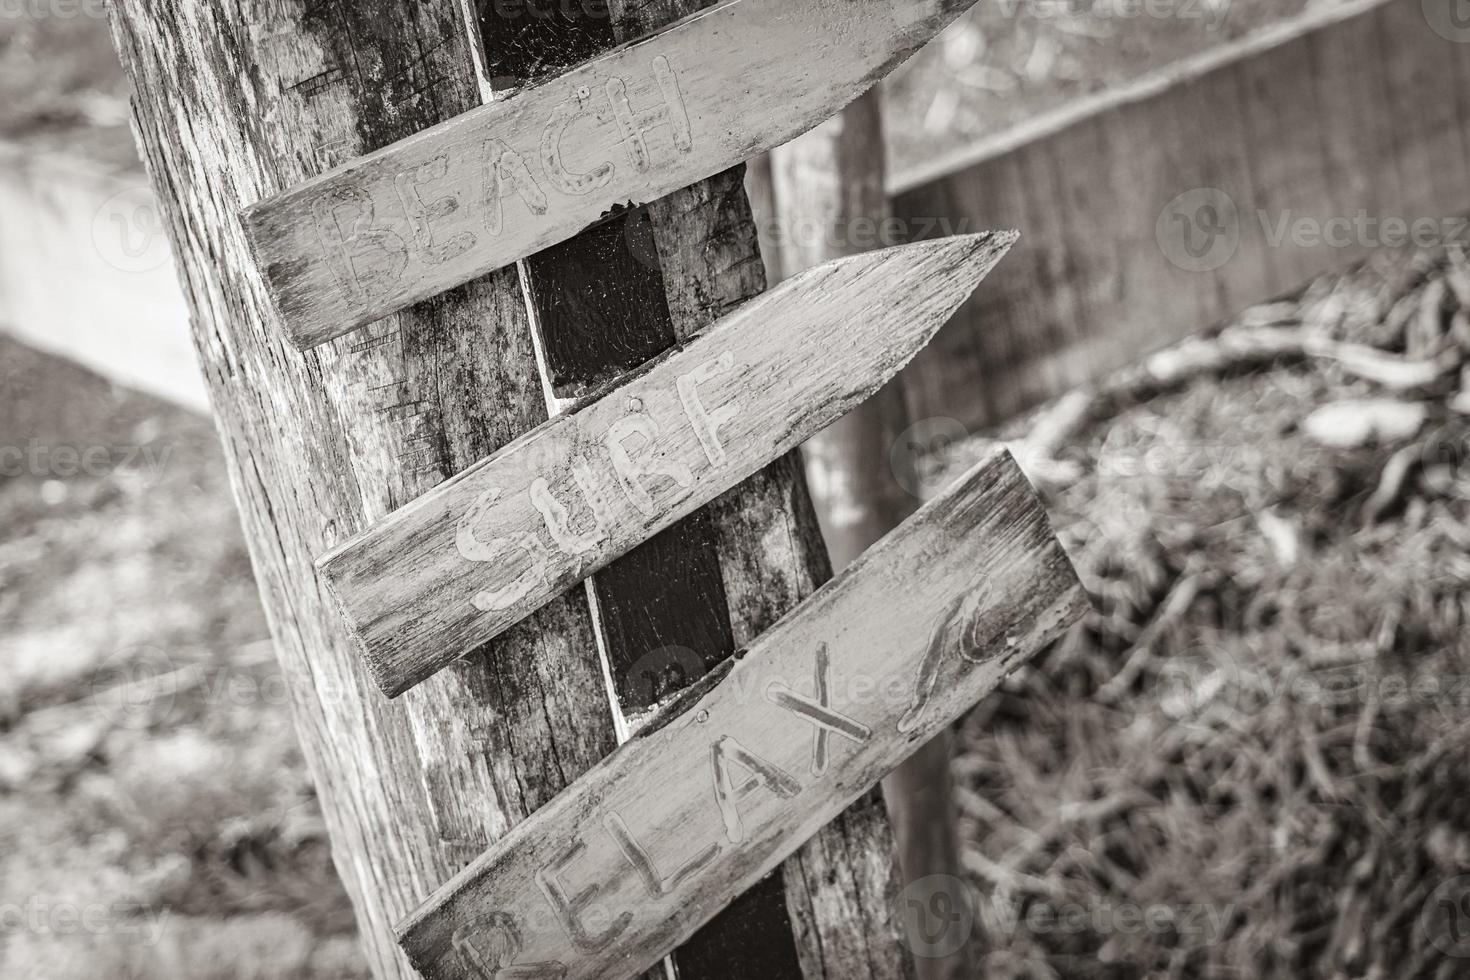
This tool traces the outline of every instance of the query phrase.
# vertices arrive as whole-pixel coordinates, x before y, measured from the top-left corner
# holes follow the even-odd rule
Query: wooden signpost
[[[579,410],[550,421],[393,514],[388,520],[324,557],[319,564],[385,693],[396,696],[502,632],[577,582],[705,504],[839,418],[892,378],[948,319],[1010,247],[1014,235],[987,233],[904,246],[835,262],[795,277],[726,318],[684,347],[654,361],[637,376]]]
[[[557,78],[471,111],[319,176],[246,210],[245,232],[293,343],[309,348],[571,237],[619,206],[656,199],[783,143],[842,108],[929,40],[975,0],[729,0],[641,41],[629,44]]]
[[[738,310],[762,286],[735,163],[819,121],[873,83],[974,0],[734,0],[669,26],[706,0],[581,5],[544,24],[460,0],[373,0],[346,6],[282,0],[266,9],[121,0],[114,6],[118,45],[139,93],[137,127],[164,200],[266,599],[343,870],[379,978],[437,977],[629,977],[682,943],[669,968],[689,980],[748,977],[896,980],[913,974],[892,933],[890,840],[871,786],[1072,619],[1080,601],[1075,579],[1014,462],[997,454],[795,613],[790,610],[829,573],[791,457],[771,462],[891,377],[987,272],[1013,239],[995,234],[913,246],[816,270]],[[322,579],[337,592],[372,660],[367,673],[323,604]],[[397,310],[380,332],[303,359],[282,348],[317,344]],[[491,848],[408,920],[401,950],[386,929],[486,846]],[[679,678],[662,677],[656,644],[689,643]],[[391,704],[370,690],[401,691],[474,647],[476,653]],[[554,598],[588,575],[587,596]],[[648,657],[658,681],[637,689]],[[304,572],[325,551],[321,580]]]
[[[654,963],[979,698],[1080,615],[1084,594],[1049,525],[1043,505],[1009,454],[999,449],[760,639],[452,880],[400,928],[400,939],[416,967],[430,980],[473,977],[609,978],[630,976]]]

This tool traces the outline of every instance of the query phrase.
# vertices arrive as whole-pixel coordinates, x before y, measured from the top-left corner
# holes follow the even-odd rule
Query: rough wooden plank
[[[1364,201],[1375,199],[1400,202],[1403,198],[1391,142],[1396,126],[1389,103],[1377,17],[1363,16],[1342,23],[1327,36],[1319,35],[1314,38],[1313,62],[1316,67],[1316,98],[1324,114],[1321,124],[1324,141],[1325,179],[1346,199]]]
[[[757,634],[831,575],[798,471],[788,455],[720,500],[657,536],[587,580],[620,738],[625,738],[655,706],[695,682],[735,652],[738,637]],[[597,227],[519,264],[542,356],[541,367],[554,410],[708,327],[713,320],[766,288],[749,213],[737,167]],[[908,980],[911,967],[886,911],[894,886],[893,846],[881,801],[871,793],[684,943],[656,975],[692,980],[814,980],[821,977]],[[558,72],[623,40],[645,34],[710,4],[708,0],[615,0],[562,6],[530,30],[515,6],[482,5],[469,16],[480,28],[484,85],[490,96]]]
[[[947,220],[953,228],[1010,226],[1009,211],[1022,211],[1023,246],[904,374],[908,399],[915,417],[950,416],[972,426],[985,426],[1131,362],[1318,274],[1358,259],[1395,229],[1382,219],[1441,219],[1470,207],[1470,127],[1464,107],[1466,44],[1448,38],[1452,0],[1349,0],[1320,7],[1111,92],[1074,104],[894,180],[895,214],[912,229]],[[1029,202],[1056,199],[1057,188],[1091,181],[1110,225],[1097,233],[1072,225],[1049,233]],[[1194,258],[1181,251],[1182,220],[1192,223]],[[1079,130],[1091,126],[1103,131],[1095,153],[1072,149],[1093,143]],[[1061,178],[1036,162],[1050,157],[1062,169]]]
[[[1237,135],[1246,129],[1245,84],[1211,84],[1205,79],[1193,79],[1185,84],[1178,109],[1185,114],[1207,114],[1220,123],[1204,134],[1198,147],[1197,160],[1189,165],[1188,183],[1181,181],[1177,186],[1221,189],[1231,202],[1252,200],[1256,175],[1252,158],[1254,148],[1240,142]],[[1201,304],[1193,313],[1193,322],[1210,322],[1220,316],[1219,310],[1241,310],[1266,298],[1259,290],[1259,284],[1269,280],[1273,257],[1266,241],[1259,235],[1241,235],[1236,254],[1229,260],[1243,267],[1239,275],[1228,277],[1202,275],[1196,288],[1204,293]],[[1150,338],[1140,335],[1138,344],[1147,345]]]
[[[1259,284],[1258,299],[1266,300],[1289,290],[1330,265],[1332,248],[1324,242],[1285,247],[1269,245],[1276,229],[1301,217],[1330,218],[1346,205],[1367,206],[1349,200],[1322,178],[1325,172],[1324,143],[1318,135],[1324,112],[1318,103],[1313,49],[1317,37],[1307,33],[1273,49],[1271,58],[1248,59],[1235,66],[1244,112],[1244,145],[1248,154],[1252,185],[1246,197],[1235,199],[1234,234],[1237,240],[1266,240],[1271,255]],[[1298,83],[1289,94],[1281,90],[1281,70],[1292,65]],[[1229,278],[1239,253],[1222,268],[1219,278]],[[1190,321],[1200,322],[1200,316],[1224,313],[1212,304]],[[1196,278],[1209,279],[1216,270],[1207,270]],[[1188,193],[1194,186],[1179,186],[1179,193]]]
[[[1419,4],[1393,3],[1379,8],[1376,19],[1383,67],[1388,81],[1389,107],[1405,138],[1400,161],[1401,192],[1408,198],[1405,204],[1459,201],[1461,206],[1470,206],[1470,188],[1466,185],[1458,102],[1465,96],[1458,79],[1456,49],[1470,42],[1470,31],[1466,31],[1465,8],[1458,0],[1421,0]],[[1421,39],[1427,36],[1440,42],[1432,58]],[[1398,215],[1411,220],[1431,216],[1411,211]]]
[[[551,81],[465,113],[247,209],[247,235],[294,344],[308,348],[570,238],[620,204],[658,199],[790,139],[851,101],[929,40],[975,0],[729,0],[651,37],[616,50]],[[718,56],[738,50],[738,61]]]
[[[241,206],[475,104],[475,85],[458,15],[446,2],[378,2],[330,7],[288,0],[266,6],[129,0],[113,7],[119,47],[136,91],[136,125],[174,246],[253,558],[307,756],[375,976],[416,978],[388,927],[467,861],[614,746],[614,728],[586,604],[577,595],[554,604],[496,644],[504,659],[472,656],[392,705],[379,698],[311,569],[311,558],[545,419],[520,283],[508,273],[471,284],[304,358],[289,349],[247,255],[237,217]],[[891,877],[873,856],[892,853],[879,804],[848,814],[822,831],[823,847],[788,861],[785,886],[807,976],[894,978],[906,975],[883,915]],[[827,573],[795,468],[785,464],[720,501],[734,516],[719,525],[720,558],[750,594],[730,594],[737,642],[805,595]],[[681,270],[668,299],[678,327],[738,301],[751,261],[728,262],[744,233],[737,200],[716,187],[682,195],[668,240],[680,244],[664,268]]]
[[[1082,614],[1085,595],[1048,524],[1044,508],[1009,455],[998,450],[710,679],[674,704],[647,729],[466,869],[401,926],[401,941],[428,980],[483,976],[514,967],[566,978],[622,978],[644,969],[794,850],[821,826]],[[906,602],[891,603],[898,582]]]
[[[778,229],[809,229],[818,233],[772,235],[787,277],[830,260],[878,248],[884,230],[891,227],[885,180],[886,157],[880,93],[872,89],[833,118],[764,158],[774,163],[766,209]],[[834,566],[842,570],[916,511],[919,504],[914,481],[918,462],[893,450],[911,423],[900,384],[891,381],[864,403],[803,445],[814,501]],[[947,728],[884,779],[881,790],[892,822],[904,885],[943,874],[958,882],[962,873],[952,775],[953,735]],[[945,957],[915,957],[918,980],[970,980],[976,969],[966,949]]]
[[[836,262],[796,277],[719,322],[710,331],[575,413],[550,421],[459,476],[424,495],[373,529],[324,557],[319,564],[384,691],[394,697],[525,617],[551,598],[702,506],[859,404],[895,375],[971,293],[1013,242],[1010,235],[976,235],[906,246]]]
[[[638,208],[528,259],[522,266],[528,296],[534,310],[542,348],[546,383],[557,400],[581,398],[637,368],[673,345],[675,338],[647,208]]]
[[[313,558],[547,418],[520,285],[511,271],[476,281],[353,338],[301,355],[289,347],[251,263],[238,217],[241,206],[475,106],[480,97],[460,9],[448,0],[374,0],[333,6],[300,0],[179,4],[168,0],[121,0],[111,6],[119,49],[133,85],[136,128],[171,237],[248,541],[306,756],[330,830],[336,862],[353,901],[369,962],[378,980],[412,980],[417,976],[393,940],[391,926],[474,856],[615,747],[615,731],[587,604],[580,595],[557,601],[497,643],[505,657],[471,656],[395,703],[381,699],[312,568]]]

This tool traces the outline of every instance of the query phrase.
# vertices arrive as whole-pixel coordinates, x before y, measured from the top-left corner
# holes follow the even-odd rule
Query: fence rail
[[[1390,244],[1470,243],[1470,233],[1456,215],[1470,204],[1470,24],[1456,26],[1454,0],[1355,0],[1302,15],[1083,103],[1075,104],[917,172],[899,175],[892,188],[899,227],[920,234],[1015,226],[1023,233],[1014,255],[904,374],[913,417],[949,416],[973,427],[995,423],[1201,330],[1240,310]]]
[[[1133,82],[1068,105],[891,179],[895,214],[906,238],[1007,226],[1020,227],[1024,239],[983,291],[903,375],[914,418],[950,416],[972,426],[991,424],[1212,325],[1236,310],[1363,256],[1396,232],[1391,217],[1444,223],[1429,234],[1445,240],[1470,239],[1453,216],[1470,205],[1470,29],[1457,30],[1450,18],[1454,0],[1356,0],[1308,12]],[[64,175],[30,169],[26,183],[0,182],[0,193],[14,198],[3,229],[45,228],[35,239],[57,247],[3,249],[0,327],[119,379],[200,407],[202,389],[187,355],[186,320],[168,269],[139,274],[127,262],[97,262],[92,220],[114,193],[140,194],[139,181],[102,194],[84,180],[85,207],[66,203],[74,196]],[[1197,272],[1173,263],[1158,239],[1160,217],[1178,236],[1190,228],[1190,218],[1208,219],[1216,187],[1229,199],[1236,234],[1224,233],[1222,249],[1235,245],[1226,262]],[[95,288],[58,297],[62,252],[86,257],[86,278]],[[1194,221],[1196,251],[1204,247],[1209,227]],[[1212,266],[1225,252],[1203,253]]]

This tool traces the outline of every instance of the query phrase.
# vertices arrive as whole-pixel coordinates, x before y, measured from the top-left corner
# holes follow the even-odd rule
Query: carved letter
[[[484,202],[487,228],[491,235],[499,236],[503,229],[503,201],[513,193],[517,194],[532,213],[538,216],[546,214],[548,205],[544,192],[536,182],[522,156],[501,140],[486,141],[486,182]]]
[[[760,786],[780,799],[791,799],[801,792],[802,787],[796,779],[774,764],[755,755],[731,736],[723,736],[711,746],[711,759],[715,794],[725,827],[727,839],[732,843],[741,843],[744,839],[744,827],[738,808],[738,803]],[[735,764],[749,773],[750,777],[737,786],[731,768]]]
[[[664,104],[645,110],[633,110],[629,102],[626,83],[620,78],[611,78],[606,87],[615,117],[623,133],[630,157],[640,171],[647,171],[652,163],[647,141],[647,130],[664,123],[671,127],[675,147],[682,153],[692,152],[693,146],[691,126],[676,76],[665,56],[660,55],[654,59],[653,66]]]
[[[663,879],[650,855],[633,836],[620,815],[613,811],[603,821],[604,827],[617,844],[624,857],[639,875],[649,896],[656,899],[664,897],[690,877],[700,871],[718,856],[719,844],[713,844],[702,851],[681,868],[668,880]]]
[[[986,658],[982,649],[984,638],[978,635],[980,626],[979,613],[988,594],[988,588],[983,586],[968,596],[960,596],[950,605],[932,633],[926,653],[920,665],[914,688],[913,701],[897,726],[900,733],[907,734],[917,729],[923,713],[932,698],[944,660],[951,651],[970,663],[983,663]]]
[[[515,962],[524,945],[517,921],[508,913],[491,911],[455,931],[450,942],[463,962],[488,980],[511,978],[518,980],[563,980],[568,968],[559,961],[519,964]],[[474,943],[477,938],[492,951],[487,957]]]
[[[568,936],[577,948],[586,953],[596,953],[606,948],[625,930],[632,917],[631,913],[623,911],[602,934],[590,935],[580,918],[590,904],[595,900],[599,887],[593,884],[572,897],[567,894],[566,887],[559,877],[564,870],[585,848],[585,844],[579,839],[568,846],[550,868],[539,870],[536,874],[537,883]]]
[[[721,467],[727,462],[727,456],[718,436],[719,427],[731,423],[738,413],[738,405],[727,405],[710,414],[699,399],[698,385],[710,381],[717,375],[731,369],[734,363],[734,354],[726,351],[719,358],[706,362],[687,374],[677,378],[676,385],[683,408],[712,466]]]
[[[482,591],[472,598],[471,603],[483,613],[508,608],[534,589],[537,582],[545,580],[546,558],[543,546],[533,533],[522,532],[510,537],[496,538],[487,543],[479,541],[474,535],[474,527],[502,493],[498,487],[484,493],[459,522],[456,537],[456,545],[460,554],[469,561],[505,563],[513,550],[519,548],[528,556],[529,566],[513,584],[498,589]]]
[[[643,462],[634,462],[625,442],[632,437],[641,436],[646,444],[651,444],[659,431],[657,425],[651,417],[642,413],[635,413],[611,425],[606,441],[619,482],[630,502],[647,516],[654,517],[659,511],[641,480],[646,476],[661,475],[671,480],[686,493],[693,481],[692,471],[684,464],[662,459],[656,452]],[[683,496],[682,492],[673,499],[678,499]]]
[[[585,461],[579,461],[573,468],[573,476],[592,515],[592,527],[580,535],[570,530],[570,513],[552,494],[548,481],[543,478],[537,479],[531,487],[530,494],[533,504],[541,515],[551,537],[568,554],[580,555],[596,552],[600,544],[606,540],[612,518],[607,502],[590,469]]]
[[[586,111],[586,97],[579,94],[559,104],[554,110],[541,136],[540,153],[544,171],[551,184],[567,195],[584,196],[608,184],[614,176],[615,168],[611,162],[603,163],[589,173],[581,174],[570,171],[565,165],[562,154],[562,139],[569,124],[574,117]]]
[[[371,197],[361,188],[343,187],[334,190],[313,207],[313,216],[325,259],[344,287],[361,302],[366,302],[389,289],[401,276],[408,262],[408,251],[400,235],[388,228],[374,227],[375,206]],[[371,259],[360,264],[358,259]]]
[[[432,222],[458,211],[461,202],[456,195],[445,195],[428,202],[423,201],[421,192],[424,185],[442,180],[449,174],[448,156],[442,154],[417,168],[397,175],[395,183],[400,199],[414,232],[415,243],[424,250],[428,260],[436,264],[447,261],[463,253],[475,245],[475,236],[469,233],[461,233],[442,243],[435,243]]]
[[[825,642],[817,648],[815,679],[816,698],[812,699],[799,694],[780,681],[771,682],[766,691],[767,700],[803,718],[814,726],[813,758],[812,773],[819,776],[825,773],[829,760],[829,734],[834,733],[861,745],[872,737],[872,729],[828,707],[829,691],[829,654]]]

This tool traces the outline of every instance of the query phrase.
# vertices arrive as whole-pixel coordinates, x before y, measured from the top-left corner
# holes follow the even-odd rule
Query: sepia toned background
[[[947,412],[924,412],[891,447],[891,463],[923,498],[977,454],[984,436],[1006,437],[1040,490],[1096,604],[1087,622],[976,709],[961,725],[955,765],[970,902],[932,942],[977,944],[990,977],[1470,977],[1470,591],[1470,241],[1456,221],[1457,207],[1400,215],[1440,230],[1406,245],[1385,234],[1377,199],[1350,187],[1332,205],[1350,236],[1312,274],[1230,300],[1225,321],[1198,325],[1189,304],[1167,296],[1149,312],[1199,336],[986,428]],[[128,128],[127,96],[100,1],[0,2],[0,976],[33,978],[346,978],[368,976],[295,739],[162,233]],[[1333,3],[1197,0],[1128,4],[988,0],[885,85],[890,182],[897,186],[982,142]],[[1149,194],[1197,216],[1220,203],[1186,173],[1167,174]],[[1311,235],[1290,188],[1268,206],[1289,235]],[[1451,68],[1436,90],[1459,118],[1470,117],[1470,93]],[[1147,244],[1175,266],[1196,260],[1163,236]],[[1115,201],[1101,198],[1086,225],[1105,234]],[[934,899],[922,882],[892,912]],[[1205,259],[1201,283],[1225,281]],[[1020,229],[1046,240],[1058,224]]]

